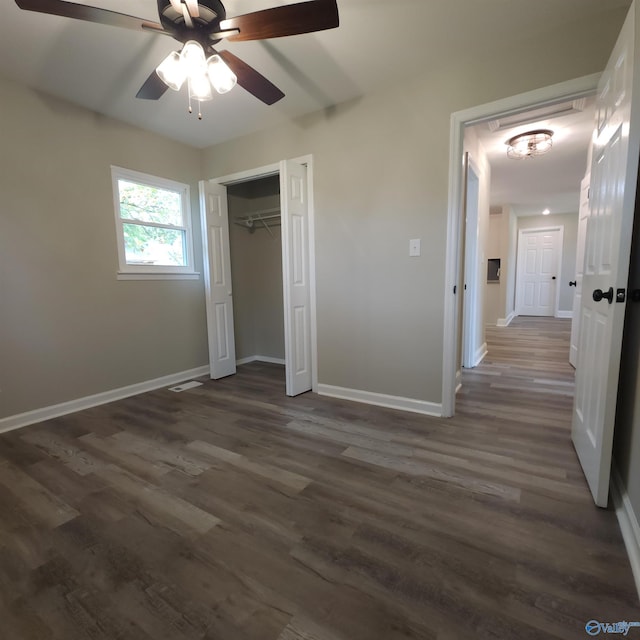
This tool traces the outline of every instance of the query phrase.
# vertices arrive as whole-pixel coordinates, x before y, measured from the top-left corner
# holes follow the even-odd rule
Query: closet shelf
[[[235,217],[233,223],[248,229],[252,234],[256,228],[266,228],[272,236],[270,225],[277,225],[281,224],[280,208],[279,207],[257,211],[247,215]]]

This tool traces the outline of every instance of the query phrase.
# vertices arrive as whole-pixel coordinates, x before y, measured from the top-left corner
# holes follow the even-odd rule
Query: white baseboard
[[[611,492],[620,528],[631,566],[639,598],[640,598],[640,526],[637,515],[635,514],[628,495],[617,470],[614,464],[612,468],[612,475]]]
[[[573,313],[572,311],[568,311],[558,310],[555,315],[556,318],[572,319],[573,317]]]
[[[478,348],[474,356],[474,361],[473,368],[479,365],[485,357],[487,355],[488,351],[487,343],[485,342]]]
[[[236,365],[239,366],[253,362],[262,362],[274,364],[285,365],[285,360],[280,358],[276,358],[267,356],[254,355],[243,358],[236,361]]]
[[[50,406],[7,417],[0,419],[0,433],[9,431],[32,424],[62,416],[71,413],[118,400],[182,382],[188,379],[205,375],[209,373],[209,365],[204,366],[111,390]]]
[[[516,312],[512,312],[505,318],[499,318],[496,323],[496,326],[501,327],[505,327],[509,326],[512,321],[516,316]]]
[[[353,389],[324,384],[318,384],[318,394],[321,395],[379,406],[413,412],[431,416],[442,417],[442,405],[438,403],[434,403],[415,399],[389,395]]]

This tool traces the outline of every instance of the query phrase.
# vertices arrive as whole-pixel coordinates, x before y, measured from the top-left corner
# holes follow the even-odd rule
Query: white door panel
[[[211,379],[218,379],[236,373],[235,346],[234,335],[229,233],[226,186],[211,182],[200,182],[201,209],[203,236],[203,253],[205,280],[210,372]]]
[[[562,241],[562,234],[560,229],[542,231],[533,229],[521,231],[519,235],[517,269],[516,298],[516,310],[518,315],[543,316],[555,316],[557,284],[557,279]]]
[[[577,237],[576,260],[575,277],[574,275],[575,288],[573,304],[572,322],[569,361],[575,369],[578,365],[578,344],[581,314],[580,315],[582,296],[583,276],[585,256],[586,230],[587,220],[589,216],[589,201],[590,173],[581,182],[579,217]]]
[[[572,429],[572,439],[596,505],[607,506],[625,304],[615,302],[615,289],[626,289],[629,270],[629,260],[637,181],[638,157],[640,150],[640,112],[638,100],[640,81],[633,62],[637,55],[638,14],[634,1],[599,85],[596,107],[597,119],[591,173],[589,211],[586,226],[584,272],[582,286],[575,401]],[[595,301],[593,295],[594,290],[606,291],[613,290],[613,303],[607,300]]]
[[[280,168],[283,262],[283,284],[285,335],[286,395],[294,396],[312,389],[311,330],[311,291],[309,277],[310,258],[309,253],[309,204],[307,198],[307,175],[305,165],[292,161],[283,161]]]

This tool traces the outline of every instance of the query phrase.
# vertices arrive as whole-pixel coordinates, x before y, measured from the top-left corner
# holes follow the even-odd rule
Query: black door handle
[[[556,276],[552,276],[552,280],[556,280]]]
[[[614,292],[613,287],[610,287],[607,292],[603,292],[600,288],[593,291],[592,297],[595,302],[599,302],[604,299],[608,299],[610,305],[613,301]]]
[[[577,281],[569,281],[569,286],[572,287],[570,286],[576,287],[577,285]]]

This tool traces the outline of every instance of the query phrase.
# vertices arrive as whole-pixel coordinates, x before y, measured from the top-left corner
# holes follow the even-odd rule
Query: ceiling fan
[[[171,36],[184,45],[180,52],[173,52],[151,73],[138,92],[136,97],[156,101],[170,88],[178,90],[184,81],[188,82],[190,99],[210,100],[212,86],[220,93],[225,93],[237,83],[268,106],[284,97],[284,93],[256,70],[227,50],[216,51],[214,46],[224,39],[231,41],[259,40],[307,33],[334,28],[339,25],[337,0],[310,0],[258,11],[230,18],[226,17],[225,7],[220,0],[157,0],[159,23],[104,9],[62,0],[15,0],[20,9]]]

